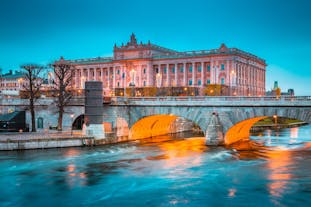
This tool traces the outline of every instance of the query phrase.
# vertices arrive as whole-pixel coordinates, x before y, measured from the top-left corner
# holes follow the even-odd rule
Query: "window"
[[[207,84],[210,84],[210,79],[207,79]]]
[[[201,80],[199,78],[198,83],[199,87],[201,84]]]
[[[159,69],[157,67],[156,69],[156,73],[159,73]]]
[[[146,81],[145,82],[144,80],[143,85],[146,86]]]
[[[207,65],[207,72],[210,72],[210,65]]]
[[[198,66],[198,72],[201,72],[202,71],[201,66]]]
[[[221,64],[221,70],[224,70],[225,68],[224,64]]]
[[[225,79],[223,78],[221,78],[221,85],[224,85],[225,83]]]
[[[120,74],[120,70],[117,70],[117,74]]]
[[[108,76],[108,70],[106,70],[106,76]]]
[[[120,82],[117,82],[117,86],[119,87],[120,86]]]
[[[189,80],[189,84],[187,85],[191,86],[192,84],[192,80],[193,79]]]
[[[164,73],[167,73],[167,70],[165,66],[164,71]]]
[[[189,72],[192,72],[192,66],[189,66]]]
[[[144,68],[143,71],[144,75],[146,72],[146,68]]]
[[[175,73],[175,68],[173,66],[172,71],[172,73]]]
[[[180,67],[180,72],[183,73],[184,71],[183,66]]]

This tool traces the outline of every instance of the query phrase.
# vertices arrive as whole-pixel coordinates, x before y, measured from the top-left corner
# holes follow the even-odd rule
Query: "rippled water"
[[[242,151],[221,147],[205,147],[203,138],[174,138],[166,136],[135,142],[92,148],[72,148],[0,153],[0,206],[165,206],[307,206],[311,206],[311,125],[298,128],[285,129],[277,132],[273,131],[265,131],[259,136],[251,136],[255,142],[256,149],[249,151]]]

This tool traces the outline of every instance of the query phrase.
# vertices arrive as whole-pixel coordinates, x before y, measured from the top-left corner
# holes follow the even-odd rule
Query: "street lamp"
[[[277,115],[273,115],[275,125],[277,125]]]
[[[73,122],[74,114],[72,114],[70,115],[71,119],[71,137],[73,134]]]

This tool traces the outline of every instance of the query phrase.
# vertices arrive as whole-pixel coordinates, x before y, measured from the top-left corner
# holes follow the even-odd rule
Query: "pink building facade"
[[[104,91],[106,96],[114,95],[115,89],[134,87],[142,88],[147,87],[196,87],[202,90],[209,85],[223,85],[230,89],[227,95],[244,96],[261,96],[265,95],[265,85],[266,65],[265,60],[251,54],[235,48],[227,48],[223,43],[218,49],[184,52],[180,52],[158,46],[149,42],[145,44],[137,42],[135,35],[133,33],[128,44],[119,46],[115,45],[113,51],[113,57],[102,57],[87,59],[69,60],[75,65],[73,83],[74,89],[83,89],[85,81],[95,80],[103,82]]]

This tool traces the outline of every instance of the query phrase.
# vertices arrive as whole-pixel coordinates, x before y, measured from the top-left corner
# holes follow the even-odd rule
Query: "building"
[[[287,92],[281,92],[281,88],[278,85],[278,81],[274,81],[274,85],[273,89],[270,90],[272,91],[267,91],[266,94],[266,96],[279,96],[277,97],[282,96],[293,96],[295,95],[294,90],[295,89],[288,89]]]
[[[132,34],[128,43],[120,46],[114,45],[113,52],[113,57],[102,57],[86,59],[69,60],[75,67],[74,71],[73,88],[77,90],[84,89],[84,81],[98,80],[103,82],[104,92],[106,96],[115,95],[137,95],[135,96],[146,95],[219,95],[256,96],[265,95],[265,83],[266,65],[265,60],[236,48],[228,48],[224,43],[217,49],[184,52],[180,52],[150,43],[138,43],[134,34]]]
[[[23,85],[27,84],[27,82],[25,78],[25,74],[18,71],[14,71],[14,73],[11,69],[8,73],[4,74],[0,74],[0,88],[1,94],[6,95],[19,95],[20,91],[23,90]]]

